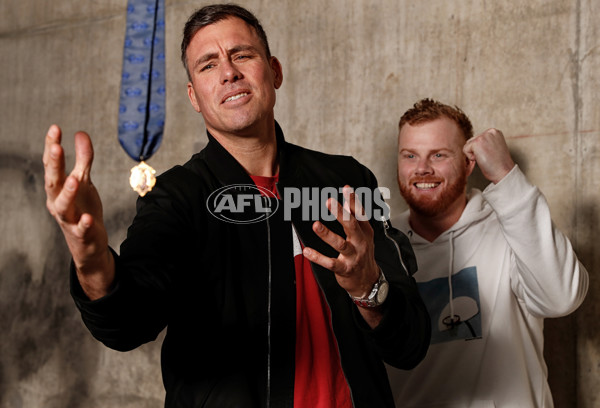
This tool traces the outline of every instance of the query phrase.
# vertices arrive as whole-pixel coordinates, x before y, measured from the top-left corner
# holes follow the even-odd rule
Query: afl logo
[[[225,222],[237,224],[247,224],[256,223],[265,220],[274,214],[278,210],[279,202],[275,194],[265,188],[251,184],[237,184],[222,187],[212,192],[207,198],[206,205],[209,212],[218,219]]]

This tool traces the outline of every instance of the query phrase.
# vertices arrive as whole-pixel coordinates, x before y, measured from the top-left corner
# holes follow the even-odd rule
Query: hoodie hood
[[[409,220],[410,211],[408,209],[396,217],[392,218],[392,225],[405,233],[409,238],[412,245],[425,245],[445,242],[458,237],[470,226],[480,222],[487,218],[493,211],[491,207],[485,200],[481,191],[477,189],[473,188],[469,194],[467,204],[459,220],[451,227],[443,233],[432,242],[426,240],[413,231],[410,225]]]

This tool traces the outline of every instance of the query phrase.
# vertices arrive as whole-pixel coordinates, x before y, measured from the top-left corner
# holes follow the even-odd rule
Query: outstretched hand
[[[506,176],[515,165],[510,153],[504,137],[501,131],[492,128],[485,131],[479,135],[467,141],[463,149],[463,151],[469,160],[476,161],[483,175],[490,181],[496,184]]]
[[[326,204],[330,212],[335,215],[337,220],[342,226],[346,235],[345,239],[330,230],[317,220],[313,224],[313,231],[324,241],[339,253],[338,258],[330,258],[311,248],[306,247],[303,253],[306,258],[319,265],[334,272],[338,284],[352,296],[361,297],[368,295],[379,277],[379,269],[374,257],[374,232],[368,220],[364,220],[364,209],[355,196],[354,192],[350,186],[344,186],[343,193],[345,202],[343,207],[334,198],[329,198]],[[358,308],[366,321],[374,328],[380,319],[373,320],[373,311],[362,308]]]
[[[93,148],[89,135],[83,132],[75,133],[75,149],[76,163],[70,174],[66,176],[64,151],[61,145],[61,129],[53,124],[49,129],[45,139],[45,147],[43,157],[45,173],[46,206],[51,215],[55,218],[64,235],[75,265],[82,288],[91,299],[100,297],[107,293],[114,278],[114,260],[108,248],[108,237],[103,221],[101,200],[96,189],[91,181],[90,174],[93,157]]]

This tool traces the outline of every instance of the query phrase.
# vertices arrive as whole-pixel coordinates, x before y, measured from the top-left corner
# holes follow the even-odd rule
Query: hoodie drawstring
[[[449,257],[448,274],[449,296],[449,300],[450,312],[449,321],[447,324],[451,327],[455,325],[458,321],[454,312],[453,291],[452,277],[453,273],[454,254],[453,237],[453,232],[451,230],[449,240]]]

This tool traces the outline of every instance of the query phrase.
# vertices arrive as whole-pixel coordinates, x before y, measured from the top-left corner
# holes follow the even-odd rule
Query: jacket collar
[[[245,170],[241,165],[207,130],[207,134],[209,142],[204,150],[205,154],[205,159],[209,166],[221,183],[225,185],[238,184],[253,184],[252,180]],[[275,122],[276,140],[281,172],[282,166],[285,156],[286,144],[282,130],[276,120]]]

